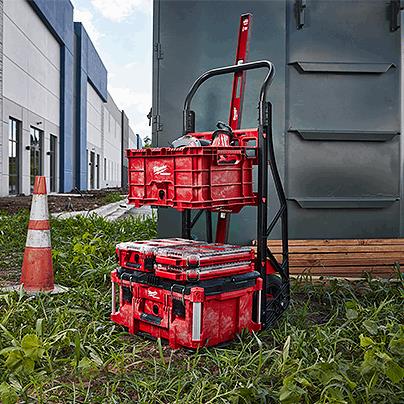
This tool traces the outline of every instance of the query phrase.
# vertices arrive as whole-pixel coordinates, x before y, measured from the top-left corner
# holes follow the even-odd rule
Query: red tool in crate
[[[173,143],[178,147],[127,151],[129,163],[129,201],[136,206],[147,205],[172,207],[182,212],[182,239],[160,239],[130,243],[121,243],[116,247],[120,267],[111,273],[112,287],[112,320],[128,328],[129,332],[167,339],[172,348],[210,346],[230,341],[244,329],[255,331],[271,326],[287,307],[290,301],[288,255],[287,211],[285,194],[276,164],[272,133],[272,106],[265,98],[274,75],[274,66],[268,60],[245,63],[251,14],[241,16],[238,51],[235,65],[210,70],[199,77],[191,87],[184,104],[182,137]],[[207,79],[227,74],[234,74],[229,126],[219,122],[215,131],[195,132],[195,112],[191,110],[191,101],[199,88]],[[238,212],[245,206],[257,206],[257,249],[226,244],[229,214]],[[258,128],[240,129],[245,73],[256,69],[266,69],[267,73],[260,90],[258,102]],[[278,261],[268,248],[267,238],[279,222],[283,244],[282,261]],[[279,209],[269,224],[267,215],[268,193],[268,167],[271,172],[279,203]],[[206,212],[206,241],[191,241],[191,230],[202,216]],[[217,243],[213,243],[212,212],[218,212],[216,236]],[[253,166],[258,167],[257,192],[253,191]]]

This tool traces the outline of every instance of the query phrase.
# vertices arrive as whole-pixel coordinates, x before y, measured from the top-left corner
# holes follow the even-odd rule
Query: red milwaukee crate
[[[112,288],[112,309],[111,320],[126,327],[131,334],[146,334],[155,338],[161,338],[167,340],[171,348],[185,347],[195,349],[204,346],[212,346],[233,340],[242,330],[255,331],[261,330],[260,317],[260,309],[262,282],[258,272],[253,272],[193,283],[178,284],[171,281],[159,278],[147,273],[138,271],[129,271],[121,268],[111,272]]]
[[[246,147],[237,146],[223,147],[204,147],[166,148],[156,148],[137,150],[126,150],[129,163],[129,192],[128,201],[136,206],[149,205],[173,207],[178,210],[191,209],[227,210],[233,212],[237,212],[244,206],[256,204],[256,196],[253,191],[253,177],[252,172],[254,159],[247,156]]]
[[[175,238],[168,239],[155,239],[130,242],[123,242],[116,245],[116,252],[119,265],[124,268],[149,272],[154,270],[155,257],[156,251],[160,248],[165,248],[171,246],[190,244],[194,245],[199,242],[187,239]]]

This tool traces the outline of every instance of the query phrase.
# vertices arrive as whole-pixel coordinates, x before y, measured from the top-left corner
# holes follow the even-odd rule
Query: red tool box
[[[255,270],[255,251],[250,247],[243,247],[230,245],[202,243],[198,245],[189,245],[175,246],[159,249],[155,259],[156,264],[155,269],[155,275],[178,281],[201,280],[233,275],[249,272]]]
[[[213,345],[229,341],[244,329],[255,331],[260,329],[260,309],[262,282],[259,273],[255,271],[255,255],[252,248],[229,245],[210,244],[205,242],[174,238],[175,239],[159,239],[130,243],[121,243],[116,246],[121,267],[111,273],[113,289],[113,307],[111,319],[127,328],[132,333],[144,333],[156,338],[160,337],[168,340],[172,348],[183,346],[190,348]],[[132,264],[135,255],[141,257],[135,265]],[[119,290],[119,302],[117,307],[116,285]],[[144,272],[138,265],[146,265],[148,272]]]
[[[253,191],[252,173],[254,158],[253,152],[250,157],[247,152],[251,148],[231,146],[233,147],[188,147],[176,149],[172,148],[145,149],[139,150],[127,150],[127,156],[129,164],[129,190],[128,201],[138,207],[144,205],[166,206],[175,208],[179,210],[190,209],[207,209],[211,210],[224,209],[237,213],[243,206],[256,204],[256,197]]]
[[[201,242],[199,242],[187,239],[175,238],[169,239],[157,239],[128,242],[119,243],[116,247],[116,253],[119,265],[123,268],[148,272],[154,271],[155,255],[156,251],[160,248],[179,245],[190,244],[194,245]]]
[[[172,348],[186,347],[194,349],[199,347],[216,345],[233,340],[242,330],[257,331],[261,328],[260,312],[262,281],[259,273],[255,271],[212,279],[181,283],[158,277],[148,273],[120,268],[111,273],[113,306],[111,316],[113,321],[126,327],[131,334],[142,334],[167,340]],[[116,284],[119,291],[119,310],[116,310]]]
[[[250,247],[243,247],[224,244],[214,244],[201,241],[195,241],[187,239],[174,238],[172,239],[155,239],[143,241],[119,243],[116,247],[116,251],[120,267],[130,270],[152,272],[157,276],[174,280],[181,281],[208,279],[253,271],[255,267],[255,251]]]

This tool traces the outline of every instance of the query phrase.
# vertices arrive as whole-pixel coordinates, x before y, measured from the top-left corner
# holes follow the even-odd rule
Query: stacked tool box
[[[152,337],[167,339],[172,348],[184,347],[195,348],[220,344],[231,340],[244,329],[255,331],[260,330],[260,292],[262,288],[262,280],[255,270],[254,251],[249,247],[242,247],[224,244],[213,244],[185,239],[172,238],[118,244],[116,250],[120,267],[111,273],[113,307],[111,317],[113,321],[128,328],[129,333],[146,334]]]

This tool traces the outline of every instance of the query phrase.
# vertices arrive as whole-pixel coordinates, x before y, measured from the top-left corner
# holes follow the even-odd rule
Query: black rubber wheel
[[[273,274],[271,274],[266,276],[266,286],[267,296],[266,294],[267,305],[269,304],[271,308],[270,310],[273,314],[274,319],[278,318],[287,308],[289,305],[289,287],[284,287],[286,286],[282,281],[281,277]]]
[[[274,299],[278,297],[281,292],[282,288],[282,280],[279,276],[271,274],[270,274],[266,276],[266,287],[267,299]]]

